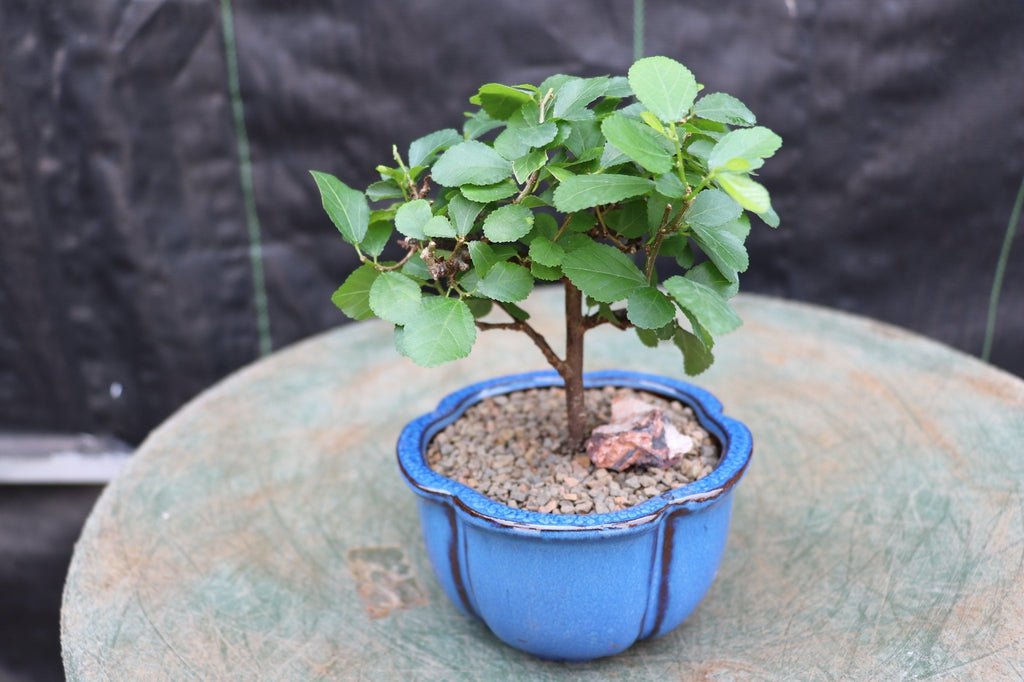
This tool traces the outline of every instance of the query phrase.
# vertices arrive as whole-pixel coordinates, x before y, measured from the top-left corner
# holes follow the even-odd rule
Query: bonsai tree
[[[360,192],[329,174],[313,171],[327,214],[363,262],[333,294],[332,301],[356,321],[375,316],[394,324],[396,350],[422,366],[433,366],[469,355],[479,330],[512,329],[529,337],[564,380],[569,444],[577,447],[586,436],[583,379],[584,335],[602,324],[634,331],[647,347],[669,340],[681,350],[685,372],[697,375],[713,363],[714,336],[734,330],[742,323],[728,303],[749,263],[744,243],[750,230],[749,212],[774,228],[780,223],[765,188],[751,177],[782,143],[771,130],[755,125],[755,115],[737,99],[725,93],[705,94],[687,67],[664,56],[638,60],[624,77],[580,78],[556,74],[538,85],[485,83],[469,101],[479,108],[468,115],[462,130],[442,129],[413,141],[404,157],[393,147],[394,166],[377,166],[381,179]],[[529,323],[529,314],[519,306],[538,282],[561,282],[564,287],[566,348],[563,356]],[[395,231],[404,254],[397,261],[381,257]],[[658,266],[672,261],[682,273],[661,279]],[[490,322],[495,307],[507,318]]]

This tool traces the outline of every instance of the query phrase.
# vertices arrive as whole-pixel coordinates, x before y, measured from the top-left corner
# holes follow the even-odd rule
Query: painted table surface
[[[526,337],[507,331],[486,331],[469,359],[431,370],[419,369],[393,352],[389,327],[377,322],[350,325],[292,346],[228,378],[189,404],[151,435],[123,474],[107,488],[82,533],[67,578],[62,617],[63,660],[70,679],[759,679],[887,679],[923,677],[1017,679],[1024,669],[1024,382],[937,343],[870,320],[769,298],[741,296],[736,303],[746,325],[719,341],[716,366],[698,379],[755,433],[755,458],[736,496],[732,530],[721,570],[706,600],[680,629],[613,658],[575,665],[539,661],[503,645],[480,624],[458,614],[436,586],[423,552],[414,501],[395,469],[393,445],[402,423],[432,408],[441,395],[469,382],[544,365]],[[587,337],[589,369],[619,367],[680,376],[675,348],[644,349],[632,335],[603,327]],[[536,323],[555,331],[562,298],[551,289],[530,300]]]

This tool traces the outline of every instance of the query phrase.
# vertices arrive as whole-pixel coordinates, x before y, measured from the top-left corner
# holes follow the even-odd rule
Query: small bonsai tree
[[[687,374],[699,374],[713,362],[714,336],[734,330],[742,323],[728,303],[749,263],[744,244],[750,229],[748,211],[775,228],[779,221],[765,188],[750,177],[781,146],[781,139],[767,128],[755,126],[755,117],[742,102],[722,92],[696,97],[702,88],[685,66],[664,56],[638,60],[624,77],[579,78],[556,74],[537,86],[487,83],[469,101],[480,109],[468,114],[462,133],[447,128],[413,141],[404,158],[393,148],[395,166],[377,166],[381,179],[360,193],[329,174],[313,171],[327,214],[363,262],[334,293],[332,301],[356,321],[375,316],[395,324],[395,346],[400,353],[427,367],[468,356],[480,330],[508,329],[526,333],[564,380],[569,442],[575,448],[585,439],[583,371],[584,333],[604,324],[634,331],[647,347],[669,340],[681,349]],[[529,314],[517,305],[527,298],[538,281],[564,284],[566,351],[561,357],[529,321]],[[395,230],[405,254],[397,261],[380,259]],[[673,260],[685,274],[659,278],[659,259]],[[495,307],[508,316],[504,322],[484,320]]]

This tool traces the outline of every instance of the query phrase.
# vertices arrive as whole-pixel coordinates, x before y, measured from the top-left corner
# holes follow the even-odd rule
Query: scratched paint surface
[[[935,343],[864,319],[766,298],[741,296],[737,305],[747,324],[717,347],[718,364],[698,381],[721,397],[728,412],[748,422],[755,436],[754,462],[736,497],[733,526],[722,569],[705,602],[682,628],[659,640],[644,642],[616,658],[573,666],[536,660],[502,645],[476,622],[462,617],[442,597],[423,554],[413,496],[404,488],[393,462],[393,444],[403,422],[431,408],[441,395],[472,380],[543,366],[529,342],[510,332],[487,332],[469,359],[434,370],[420,370],[391,351],[390,331],[381,323],[356,324],[298,344],[234,375],[195,400],[151,435],[123,476],[107,488],[83,531],[67,578],[62,619],[63,658],[70,679],[580,679],[937,678],[1016,679],[1024,670],[1024,382]],[[623,367],[681,376],[674,349],[644,350],[632,335],[601,330],[587,337],[589,368]],[[386,616],[367,608],[365,576],[388,573],[351,565],[383,547],[400,549],[391,559],[408,589],[380,585],[391,601]],[[539,326],[553,330],[561,298],[550,290],[531,303]]]

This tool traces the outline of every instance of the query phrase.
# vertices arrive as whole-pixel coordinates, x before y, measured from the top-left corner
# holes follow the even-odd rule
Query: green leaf
[[[503,302],[500,307],[515,320],[520,321],[525,321],[530,318],[530,314],[526,311],[513,303]]]
[[[450,201],[448,207],[448,214],[451,221],[453,222],[457,236],[465,236],[470,233],[474,225],[476,219],[484,207],[483,204],[470,200],[461,194],[456,194]]]
[[[324,209],[345,240],[352,244],[358,244],[364,239],[369,223],[369,207],[364,194],[349,187],[333,175],[317,171],[310,171],[320,191]]]
[[[399,271],[414,279],[425,282],[431,280],[432,276],[427,265],[422,259],[421,254],[418,254],[409,259]]]
[[[464,300],[471,311],[474,317],[478,319],[486,316],[493,309],[493,301],[482,298],[468,298]]]
[[[696,196],[688,209],[684,212],[684,220],[691,225],[700,225],[704,227],[713,227],[737,219],[742,213],[741,207],[725,193],[716,189],[708,189],[702,191]]]
[[[560,124],[568,127],[569,133],[563,144],[577,159],[583,157],[593,149],[604,146],[604,139],[596,121],[590,120],[584,120]]]
[[[710,367],[714,361],[712,352],[699,337],[679,327],[675,333],[673,340],[684,356],[684,369],[687,374],[693,376],[701,373]]]
[[[474,140],[479,137],[494,129],[502,126],[502,121],[493,119],[485,111],[481,109],[468,117],[464,125],[464,134],[467,140]]]
[[[530,271],[523,266],[508,262],[499,262],[494,264],[478,283],[474,292],[495,300],[505,302],[515,302],[523,300],[528,297],[533,288],[534,281]]]
[[[780,221],[778,214],[770,206],[766,212],[756,214],[770,227],[775,228],[779,227]]]
[[[428,165],[438,153],[463,141],[463,137],[454,129],[448,128],[436,131],[413,141],[408,148],[408,161],[410,166]]]
[[[545,213],[536,213],[535,218],[534,226],[531,233],[536,237],[542,236],[552,240],[558,229],[558,223],[552,215]]]
[[[473,241],[468,244],[469,253],[475,269],[480,277],[485,277],[493,265],[503,260],[488,243],[481,241]]]
[[[593,78],[575,78],[571,77],[564,81],[556,91],[552,112],[555,117],[568,120],[577,120],[582,117],[586,117],[586,106],[607,92],[609,81],[608,77],[603,76]]]
[[[620,76],[613,76],[608,79],[607,87],[604,96],[610,98],[618,98],[620,99],[632,96],[633,94],[626,77]]]
[[[511,176],[511,163],[486,144],[476,141],[466,141],[452,147],[445,151],[433,166],[431,173],[434,181],[444,186],[453,187],[469,184],[476,185],[491,185]]]
[[[687,147],[687,152],[702,162],[706,165],[711,152],[715,144],[710,140],[702,138],[696,140]]]
[[[355,320],[362,320],[370,318],[374,315],[369,303],[370,290],[380,273],[370,263],[362,265],[351,273],[340,287],[333,293],[331,300],[343,313]]]
[[[390,180],[383,180],[372,183],[367,187],[365,194],[370,201],[380,201],[390,199],[403,199],[404,197],[401,189],[394,181]]]
[[[424,236],[434,238],[456,238],[456,231],[449,219],[443,216],[432,216],[423,227]]]
[[[587,208],[614,203],[624,199],[649,193],[653,188],[653,182],[647,179],[633,176],[614,174],[601,174],[597,175],[582,175],[570,177],[562,181],[554,193],[554,205],[557,210],[564,213],[571,213]]]
[[[648,126],[663,136],[668,135],[666,130],[660,121],[653,113],[647,110],[640,112],[640,119]]]
[[[532,99],[529,94],[515,88],[497,83],[489,83],[480,87],[476,96],[471,102],[478,104],[494,119],[501,120],[506,120],[521,107]]]
[[[369,292],[369,305],[372,311],[380,318],[396,324],[405,325],[419,313],[422,298],[420,285],[410,278],[398,272],[383,272],[373,283]]]
[[[681,199],[685,197],[687,191],[680,178],[673,171],[659,176],[655,182],[655,190],[667,198]]]
[[[695,78],[687,68],[678,62],[666,57],[657,56],[641,59],[633,64],[628,73],[629,83],[638,100],[649,110],[664,122],[674,122],[679,120],[688,112],[698,92],[698,88]]]
[[[525,105],[508,120],[508,129],[515,130],[521,141],[533,148],[546,145],[554,140],[558,132],[558,125],[552,121],[539,122],[539,106],[532,102]]]
[[[708,170],[722,169],[727,171],[744,172],[757,169],[763,164],[763,160],[773,155],[782,144],[782,138],[767,128],[759,126],[747,129],[731,131],[720,139],[715,145],[708,158]]]
[[[496,137],[493,143],[493,149],[504,158],[511,161],[520,157],[526,154],[530,151],[530,145],[523,140],[516,129],[507,128]]]
[[[756,122],[756,117],[741,101],[734,97],[725,93],[712,93],[702,97],[694,106],[694,113],[701,118],[732,125],[743,126],[753,126]]]
[[[429,296],[422,300],[421,307],[416,316],[405,325],[401,342],[402,352],[420,366],[431,367],[468,356],[471,351],[477,332],[472,313],[466,303],[458,299]]]
[[[714,334],[723,334],[732,331],[740,326],[742,322],[729,305],[726,299],[710,287],[690,279],[678,276],[673,276],[664,281],[663,285],[680,306],[694,315],[701,324]]]
[[[766,213],[771,210],[770,197],[767,190],[760,184],[746,176],[732,173],[720,173],[716,175],[716,183],[723,189],[743,208],[758,214]]]
[[[642,199],[625,203],[618,208],[608,212],[604,216],[604,222],[617,233],[628,238],[637,238],[648,232],[647,215],[647,203]]]
[[[606,142],[600,159],[599,164],[602,169],[610,168],[630,161],[630,159],[613,145]]]
[[[532,240],[529,249],[529,256],[532,261],[548,267],[557,267],[561,264],[565,256],[565,251],[561,246],[546,237],[540,236]]]
[[[397,211],[395,218],[395,226],[398,231],[407,237],[420,240],[425,240],[424,227],[432,216],[431,208],[429,202],[423,199],[418,199],[402,205]]]
[[[614,113],[603,121],[601,131],[610,143],[631,159],[652,173],[659,174],[668,172],[673,166],[673,157],[669,142],[649,127],[631,118]]]
[[[726,299],[731,298],[737,294],[739,290],[738,282],[731,281],[723,275],[712,261],[706,261],[688,270],[685,275],[686,278],[705,285],[713,289],[721,296]]]
[[[627,317],[637,328],[656,329],[663,327],[675,318],[676,311],[671,301],[661,292],[654,287],[648,286],[633,291],[629,296],[627,302]]]
[[[362,251],[367,255],[375,258],[381,254],[389,239],[393,231],[393,221],[378,221],[371,222],[361,244]]]
[[[636,334],[640,340],[645,346],[653,348],[658,346],[660,342],[657,333],[653,330],[643,329],[639,327],[634,328]]]
[[[513,242],[525,236],[531,230],[534,219],[532,211],[522,206],[515,204],[508,204],[497,209],[488,215],[483,224],[483,230],[486,237],[493,242]]]
[[[460,188],[463,195],[470,200],[484,204],[510,197],[518,192],[518,188],[510,178],[501,182],[486,186],[464,185]]]
[[[561,279],[563,274],[559,267],[551,267],[543,265],[537,262],[532,262],[530,270],[532,276],[538,279],[546,281],[557,281]]]
[[[513,172],[518,183],[525,184],[530,175],[541,168],[547,162],[547,155],[543,150],[537,149],[524,156],[513,161]]]
[[[614,247],[605,244],[593,243],[568,252],[562,261],[562,270],[572,283],[585,294],[600,302],[611,303],[625,298],[638,288],[648,285],[646,279],[630,258]]]
[[[692,224],[694,237],[698,244],[725,277],[731,282],[738,282],[738,273],[746,271],[749,265],[748,254],[738,233],[727,229],[725,225],[714,227],[708,227],[698,224]],[[749,222],[746,227],[749,231]]]

